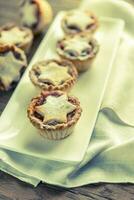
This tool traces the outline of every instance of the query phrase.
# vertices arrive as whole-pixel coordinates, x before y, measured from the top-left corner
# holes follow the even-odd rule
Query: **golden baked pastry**
[[[76,81],[77,77],[77,71],[73,64],[70,62],[66,60],[57,60],[51,59],[53,60],[47,60],[35,63],[29,73],[30,78],[34,85],[44,90],[49,90],[47,91],[55,90],[59,90],[66,91],[70,90]]]
[[[6,25],[5,25],[1,27],[0,28],[0,46],[3,45],[15,45],[20,48],[24,50],[27,54],[28,53],[32,44],[33,39],[33,35],[32,31],[28,28],[24,27],[20,27],[14,24],[8,24]]]
[[[15,46],[9,45],[5,45],[7,46],[0,46],[0,90],[2,91],[6,91],[14,87],[16,82],[18,82],[23,71],[26,68],[27,64],[27,60],[25,55],[23,51]]]
[[[46,25],[50,23],[52,19],[52,9],[49,3],[45,0],[23,0],[23,1],[20,8],[21,22],[22,25],[27,27],[31,29],[32,30],[34,34],[36,34],[42,31]]]
[[[63,29],[66,34],[73,35],[83,33],[92,33],[97,29],[98,25],[98,20],[96,16],[90,11],[78,10],[79,9],[75,10],[67,11],[65,15],[62,20],[61,24]]]
[[[40,135],[44,137],[45,138],[56,140],[62,139],[66,137],[72,133],[74,128],[74,127],[79,119],[81,114],[81,109],[80,104],[77,98],[69,96],[65,93],[60,91],[43,91],[40,95],[32,99],[30,104],[28,108],[28,116],[31,122],[39,131]]]
[[[57,52],[62,58],[67,59],[73,63],[76,67],[79,73],[80,72],[87,70],[91,65],[91,64],[95,57],[98,52],[99,48],[98,42],[93,38],[92,37],[87,35],[88,34],[79,34],[81,35],[67,36],[57,42]]]

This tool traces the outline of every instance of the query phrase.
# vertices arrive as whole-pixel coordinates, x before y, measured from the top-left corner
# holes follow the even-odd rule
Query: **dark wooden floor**
[[[108,184],[104,183],[98,184],[94,184],[77,188],[73,189],[64,189],[44,184],[41,184],[36,188],[28,184],[24,183],[9,175],[2,172],[0,172],[0,200],[67,200],[71,199],[76,200],[134,200],[134,184]],[[80,0],[49,0],[49,1],[52,5],[55,13],[60,10],[63,9],[68,9],[77,6]],[[15,3],[18,3],[19,0],[12,0],[8,1],[4,0],[0,0],[0,23],[1,23],[5,22],[6,18],[3,18],[3,14],[4,15],[1,11],[2,6],[8,7],[7,6],[7,5],[13,8]],[[9,100],[13,90],[7,93],[0,93],[0,114],[4,108]],[[29,61],[32,56],[41,40],[43,36],[41,35],[40,35],[35,39],[34,44],[32,50],[29,56]],[[134,1],[132,0],[127,0],[130,1]],[[10,13],[9,11],[9,15],[10,17]]]
[[[64,189],[46,185],[44,184],[40,184],[37,188],[33,188],[33,187],[14,178],[1,172],[0,175],[0,200],[68,200],[72,199],[75,200],[134,200],[134,185],[128,184],[94,184],[86,186],[73,189],[64,190],[66,189]]]

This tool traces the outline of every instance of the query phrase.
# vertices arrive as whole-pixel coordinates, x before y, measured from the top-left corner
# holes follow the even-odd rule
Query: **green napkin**
[[[86,0],[81,7],[86,7],[90,6],[96,12],[98,16],[103,15],[122,18],[126,21],[126,28],[120,44],[120,49],[115,61],[102,104],[93,133],[83,160],[77,164],[72,164],[50,161],[33,156],[29,156],[16,152],[0,148],[0,169],[18,178],[35,186],[41,181],[65,187],[73,187],[91,183],[104,182],[129,182],[134,183],[134,157],[132,153],[134,150],[134,111],[134,87],[133,72],[134,60],[133,55],[134,45],[133,32],[134,12],[131,6],[121,1],[109,0],[105,0],[97,1],[99,0],[90,1]]]
[[[114,0],[107,1],[101,0],[103,1],[96,0],[94,1],[84,0],[81,6],[82,9],[89,8],[97,14],[97,16],[107,16],[115,18],[123,18],[126,24],[125,31],[121,41],[120,48],[116,57],[116,60],[113,66],[113,68],[107,88],[104,99],[103,100],[101,108],[102,110],[106,110],[109,112],[114,112],[116,118],[123,123],[129,125],[134,126],[134,89],[133,82],[134,60],[133,54],[134,50],[134,30],[133,26],[134,20],[134,8],[129,4],[121,0],[118,1]],[[117,12],[114,11],[116,10]]]
[[[128,36],[122,41],[119,51],[118,55],[117,53],[117,58],[112,71],[111,77],[109,81],[106,93],[102,105],[102,109],[108,110],[111,109],[115,112],[116,117],[124,123],[129,125],[134,126],[134,41],[131,37],[130,39]]]
[[[1,149],[0,156],[2,158],[1,162],[3,165],[0,164],[2,170],[18,178],[23,181],[27,182],[36,186],[40,181],[46,182],[52,184],[65,187],[73,187],[91,183],[104,182],[134,182],[134,170],[133,166],[134,162],[134,157],[132,153],[134,150],[134,128],[132,127],[122,125],[115,120],[112,120],[112,116],[109,116],[106,112],[101,112],[99,115],[96,126],[93,133],[91,140],[84,158],[78,165],[68,165],[64,163],[45,160],[34,157],[28,156],[18,153],[6,150]]]

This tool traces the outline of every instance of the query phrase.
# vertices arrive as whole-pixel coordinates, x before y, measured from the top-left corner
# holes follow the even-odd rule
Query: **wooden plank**
[[[12,22],[19,23],[19,0],[12,0],[8,1],[4,0],[0,0],[0,25],[2,25],[6,23]]]
[[[42,184],[41,183],[40,187],[34,188],[33,187],[19,181],[18,181],[14,178],[4,174],[5,173],[1,173],[0,184],[0,199],[2,196],[2,200],[16,200],[14,199],[21,200],[60,200],[58,199],[67,200],[71,199],[82,200],[91,200],[91,198],[87,197],[84,195],[79,194],[75,194],[71,192],[64,190],[56,190],[48,187]]]
[[[97,200],[104,198],[105,199],[113,200],[115,199],[120,200],[125,200],[134,199],[134,184],[106,184],[102,183],[100,184],[95,184],[79,188],[71,191],[73,192],[77,192],[77,191],[82,195],[86,194],[86,196],[93,198]]]
[[[2,172],[0,174],[0,199],[5,200],[13,200],[17,199],[18,200],[67,200],[71,199],[78,200],[134,200],[134,184],[101,184],[94,184],[82,187],[80,187],[72,189],[65,189],[47,185],[43,184],[40,184],[37,188],[33,188],[32,186],[22,182]]]

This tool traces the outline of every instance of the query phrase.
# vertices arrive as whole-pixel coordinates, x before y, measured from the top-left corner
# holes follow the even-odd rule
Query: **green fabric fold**
[[[116,57],[116,60],[113,66],[113,68],[107,88],[103,101],[101,108],[102,110],[104,109],[108,109],[110,113],[110,109],[112,109],[120,119],[124,123],[129,125],[134,126],[134,74],[133,76],[134,70],[134,58],[133,54],[134,50],[134,39],[133,39],[128,36],[127,36],[122,40],[119,51]]]
[[[119,119],[120,120],[127,125],[134,126],[134,86],[133,82],[134,60],[133,54],[134,48],[134,30],[133,26],[134,20],[134,9],[132,5],[125,2],[126,1],[118,0],[120,1],[112,0],[108,0],[110,1],[104,0],[101,1],[97,0],[92,1],[86,0],[84,0],[81,4],[81,9],[89,8],[90,9],[95,12],[97,16],[103,16],[107,17],[108,16],[114,18],[120,18],[124,20],[125,22],[125,30],[121,40],[120,48],[117,54],[116,59],[113,65],[112,71],[103,100],[101,107],[101,110],[106,109],[110,112],[111,112],[111,108],[115,114]]]
[[[3,149],[1,149],[1,153],[3,150],[5,156],[4,157],[3,163],[9,163],[8,169],[6,165],[1,167],[9,173],[17,177],[21,180],[29,183],[35,185],[41,181],[60,186],[65,187],[74,187],[82,185],[91,183],[104,182],[134,182],[134,170],[133,166],[134,162],[134,157],[132,153],[134,149],[134,128],[132,127],[121,125],[116,122],[111,121],[106,113],[100,112],[93,134],[86,153],[83,160],[77,165],[68,165],[65,163],[50,161],[18,153]],[[102,124],[106,125],[102,129]]]

